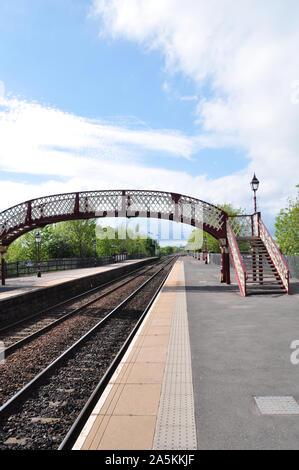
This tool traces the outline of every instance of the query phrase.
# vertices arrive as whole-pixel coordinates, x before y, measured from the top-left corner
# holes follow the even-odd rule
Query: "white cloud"
[[[238,190],[242,201],[245,180],[255,171],[261,181],[260,193],[263,198],[263,206],[269,214],[274,215],[294,190],[298,179],[299,135],[298,131],[299,113],[298,97],[299,61],[298,49],[299,39],[299,4],[297,0],[263,0],[244,0],[237,2],[230,0],[185,0],[108,0],[93,0],[93,14],[101,18],[101,34],[138,42],[147,48],[158,49],[164,54],[166,65],[171,73],[179,71],[192,78],[200,90],[202,86],[208,84],[212,94],[196,103],[197,121],[203,131],[199,138],[200,143],[216,147],[226,141],[245,149],[248,157],[248,166],[242,173],[206,182],[206,195],[215,192],[222,197]],[[231,186],[220,189],[222,183]]]
[[[284,204],[298,181],[299,119],[298,91],[299,69],[298,45],[299,41],[299,2],[288,0],[288,4],[277,0],[244,0],[237,2],[230,0],[162,0],[94,0],[94,14],[101,16],[101,33],[116,38],[125,38],[164,52],[166,71],[179,71],[193,79],[199,92],[196,96],[184,96],[179,99],[194,101],[199,130],[198,135],[188,136],[179,131],[138,128],[130,125],[93,121],[49,107],[5,97],[4,86],[0,106],[0,169],[10,172],[44,175],[42,183],[25,182],[16,183],[13,177],[8,181],[0,181],[0,199],[1,209],[30,198],[61,192],[88,189],[126,188],[168,190],[190,195],[215,203],[229,202],[251,210],[252,204],[249,182],[255,171],[261,182],[257,200],[267,217],[273,217]],[[190,159],[202,148],[233,147],[243,148],[248,160],[248,166],[241,171],[218,178],[209,178],[205,175],[190,175],[183,171],[155,168],[153,164],[147,166],[142,156],[149,153]],[[200,99],[202,86],[207,84],[211,94]],[[170,82],[166,80],[160,85],[169,93]]]
[[[210,180],[204,175],[190,175],[185,172],[148,166],[137,156],[149,150],[156,154],[170,154],[177,157],[188,158],[192,156],[192,152],[201,148],[230,146],[232,142],[230,135],[210,134],[189,137],[173,131],[138,130],[88,120],[56,109],[11,98],[5,98],[0,109],[0,170],[6,171],[6,180],[0,181],[0,211],[22,201],[45,195],[82,190],[103,189],[152,189],[176,192],[193,196],[213,203],[232,202],[237,206],[250,207],[249,176],[247,170],[238,174]],[[23,181],[17,182],[13,173],[23,173]],[[39,182],[32,182],[32,175],[37,175],[34,180]],[[269,210],[273,209],[273,205],[269,205]],[[243,190],[247,185],[249,190]]]
[[[198,101],[198,97],[195,95],[191,95],[193,96],[181,96],[180,99],[182,101]]]
[[[146,154],[160,157],[164,155],[185,158],[190,158],[194,151],[211,144],[208,139],[201,141],[200,137],[187,136],[178,131],[166,130],[136,129],[98,121],[93,121],[49,107],[12,98],[3,98],[0,107],[0,170],[6,172],[6,179],[0,182],[0,210],[27,199],[49,194],[71,191],[93,189],[125,188],[156,189],[186,192],[193,187],[193,194],[198,194],[198,184],[205,181],[205,177],[194,177],[178,171],[165,170],[147,166],[142,156]],[[13,173],[23,174],[23,181],[17,183]],[[32,175],[36,175],[34,181],[41,181],[32,183]]]
[[[4,100],[5,92],[5,87],[4,82],[0,80],[0,105],[3,98]]]
[[[9,204],[46,194],[84,189],[119,188],[138,188],[168,190],[202,196],[202,188],[211,186],[204,176],[192,176],[180,171],[155,168],[153,164],[148,165],[143,155],[158,157],[165,155],[177,158],[190,159],[194,153],[203,148],[231,145],[230,135],[222,136],[206,135],[188,136],[178,131],[170,130],[136,129],[99,121],[93,121],[53,108],[12,98],[2,98],[0,109],[0,169],[12,175],[1,183],[0,196],[2,210]],[[37,175],[47,182],[36,184],[30,183],[30,175]],[[13,173],[25,174],[23,183],[16,183]]]
[[[86,158],[93,167],[93,159],[106,161],[112,159],[131,161],[132,158],[136,159],[141,151],[152,151],[177,157],[189,158],[194,151],[197,141],[177,131],[132,129],[121,126],[90,120],[52,108],[11,98],[12,99],[2,99],[2,110],[0,106],[0,168],[9,171],[14,171],[30,173],[55,174],[70,176],[80,168],[86,166]]]

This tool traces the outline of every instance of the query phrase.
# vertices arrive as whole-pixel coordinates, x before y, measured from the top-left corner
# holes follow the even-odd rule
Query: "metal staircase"
[[[268,293],[280,293],[285,290],[279,275],[271,258],[262,240],[258,237],[242,237],[242,239],[237,238],[237,241],[242,243],[243,248],[245,243],[249,246],[245,253],[241,253],[246,271],[247,279],[246,277],[247,294]]]
[[[269,233],[263,222],[259,212],[252,215],[236,216],[229,217],[227,224],[227,236],[229,252],[235,271],[241,294],[244,296],[256,294],[281,293],[290,293],[289,282],[289,269],[275,242]]]

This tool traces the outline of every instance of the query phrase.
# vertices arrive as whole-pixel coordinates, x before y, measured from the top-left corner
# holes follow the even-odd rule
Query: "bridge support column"
[[[1,284],[4,285],[5,285],[5,256],[7,249],[7,247],[0,246],[1,258]]]
[[[225,251],[223,254],[223,266],[224,278],[224,282],[226,282],[226,284],[230,284],[230,265],[229,254],[227,249],[225,249]]]
[[[225,246],[221,246],[221,267],[222,277],[221,282],[228,284],[230,284],[230,267],[229,252],[227,247]]]

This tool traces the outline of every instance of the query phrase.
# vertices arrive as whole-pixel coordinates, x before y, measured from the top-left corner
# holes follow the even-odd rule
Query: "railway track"
[[[0,407],[0,449],[52,449],[69,448],[82,427],[91,407],[99,395],[112,374],[130,342],[135,332],[158,292],[176,259],[170,259],[157,269],[132,292],[111,309],[87,332],[32,379]]]
[[[49,325],[28,336],[8,348],[5,363],[0,368],[0,405],[4,403],[29,381],[56,358],[60,354],[74,343],[90,329],[113,308],[116,306],[156,271],[163,260],[146,268],[143,268],[133,275],[133,273],[110,287],[106,285],[105,291],[101,290],[92,295],[92,300],[84,298],[84,303],[74,309],[73,308],[67,313],[54,321]],[[60,314],[59,308],[57,313]]]
[[[135,279],[151,270],[153,265],[139,268],[131,273],[123,275],[116,279],[84,292],[74,297],[65,300],[44,310],[10,325],[0,328],[0,340],[5,345],[4,356],[7,357],[22,346],[53,328],[85,307],[106,296]],[[158,265],[164,261],[159,260],[153,264]]]

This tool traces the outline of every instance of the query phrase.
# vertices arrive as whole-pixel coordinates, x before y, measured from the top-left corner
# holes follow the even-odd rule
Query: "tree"
[[[160,256],[168,256],[173,254],[177,252],[182,250],[182,247],[174,246],[166,246],[164,247],[160,247],[159,252],[160,252]]]
[[[288,206],[280,211],[276,217],[275,222],[275,237],[278,244],[282,253],[287,254],[299,254],[299,239],[298,235],[299,229],[299,189],[296,197],[294,200],[288,198]],[[299,184],[295,187],[299,188]]]
[[[58,258],[67,258],[78,257],[83,258],[95,256],[95,249],[94,242],[96,239],[96,250],[97,256],[108,256],[125,253],[132,254],[143,254],[153,256],[158,246],[157,241],[130,229],[127,230],[126,225],[122,226],[117,229],[110,227],[103,228],[97,224],[95,219],[68,221],[50,225],[43,228],[34,230],[22,236],[10,245],[6,257],[6,261],[36,260],[37,254],[37,248],[35,240],[36,233],[39,231],[41,235],[40,255],[41,259]]]
[[[94,256],[94,245],[96,225],[96,219],[84,219],[82,220],[78,220],[63,222],[57,224],[57,233],[61,240],[71,247],[72,256],[75,257],[85,258]]]
[[[6,257],[6,262],[12,261],[35,260],[37,256],[37,247],[35,239],[37,232],[40,232],[42,237],[41,241],[40,250],[40,258],[49,258],[48,253],[49,245],[53,237],[53,226],[47,226],[42,229],[37,229],[32,231],[25,234],[19,238],[9,246]]]

